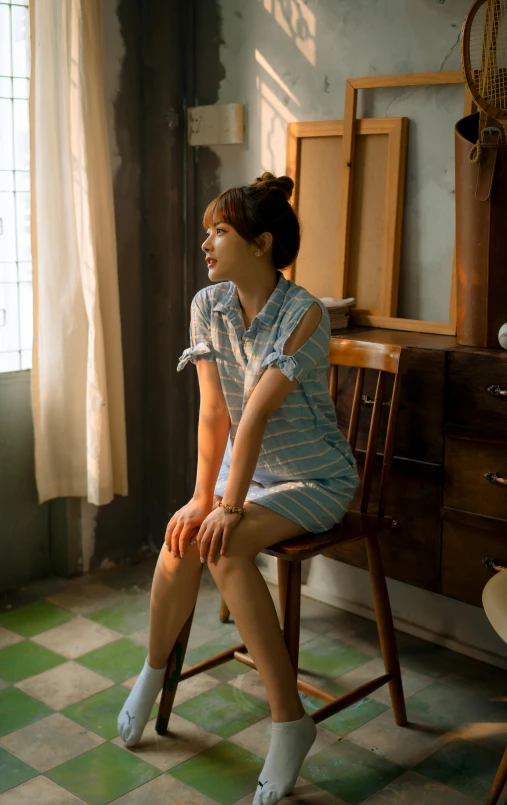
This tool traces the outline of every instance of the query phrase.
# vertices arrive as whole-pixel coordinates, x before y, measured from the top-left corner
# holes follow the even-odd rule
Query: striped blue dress
[[[246,499],[276,512],[314,533],[324,532],[340,521],[349,506],[359,482],[355,461],[348,443],[337,427],[335,408],[329,394],[326,372],[329,364],[330,321],[326,308],[319,300],[278,272],[278,283],[267,303],[253,319],[249,328],[245,328],[236,286],[231,282],[223,282],[203,288],[192,300],[190,332],[191,347],[185,350],[177,367],[179,372],[190,360],[195,364],[197,357],[216,362],[231,421],[230,435],[214,493],[223,497],[230,466],[232,448],[244,407],[266,367],[277,366],[290,379],[297,379],[299,383],[267,421],[257,464]],[[308,341],[294,355],[283,355],[284,344],[303,316],[316,301],[322,309],[321,322]]]

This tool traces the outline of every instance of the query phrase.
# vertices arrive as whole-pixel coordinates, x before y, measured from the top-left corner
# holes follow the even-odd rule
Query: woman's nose
[[[210,247],[208,242],[209,240],[209,236],[208,239],[207,237],[203,243],[202,242],[201,248],[204,252],[208,251]]]

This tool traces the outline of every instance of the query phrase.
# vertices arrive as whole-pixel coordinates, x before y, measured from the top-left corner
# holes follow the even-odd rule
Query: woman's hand
[[[217,507],[211,512],[201,524],[197,537],[197,543],[200,551],[201,561],[206,561],[213,562],[218,555],[224,555],[227,549],[231,533],[234,529],[241,519],[242,515],[238,513],[232,514],[227,512],[221,507]]]
[[[199,528],[211,511],[213,503],[212,500],[208,501],[203,501],[192,498],[189,502],[173,515],[167,526],[166,533],[164,538],[167,549],[172,552],[174,557],[180,556],[183,557],[187,545],[191,540],[195,540]]]

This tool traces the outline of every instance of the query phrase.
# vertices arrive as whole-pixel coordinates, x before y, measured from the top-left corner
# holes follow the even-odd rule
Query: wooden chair
[[[311,716],[318,723],[364,698],[385,684],[389,686],[396,725],[405,726],[407,720],[396,641],[386,582],[377,537],[396,526],[396,522],[385,514],[389,481],[394,445],[402,375],[406,366],[406,352],[399,346],[332,338],[330,344],[330,395],[337,405],[338,366],[357,367],[357,376],[347,439],[355,452],[366,369],[379,371],[368,436],[358,512],[350,510],[338,525],[325,533],[305,535],[273,545],[263,552],[277,557],[281,616],[284,637],[294,669],[298,672],[301,584],[301,562],[323,553],[332,546],[358,540],[366,540],[368,561],[378,630],[386,673],[363,684],[340,697],[298,676],[298,689],[320,699],[326,703]],[[179,680],[184,680],[235,658],[255,670],[255,665],[244,644],[234,646],[181,672],[193,617],[193,612],[183,628],[169,658],[155,731],[165,735]],[[374,513],[368,512],[377,456],[385,383],[387,374],[394,375],[394,385],[390,402],[382,465],[379,502]],[[223,599],[220,610],[220,621],[228,621],[229,613]]]

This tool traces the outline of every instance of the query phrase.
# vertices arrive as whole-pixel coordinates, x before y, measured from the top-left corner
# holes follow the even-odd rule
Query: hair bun
[[[252,183],[255,188],[264,189],[268,191],[276,190],[282,193],[287,201],[291,198],[294,186],[294,182],[290,177],[286,176],[275,177],[271,172],[265,172]]]

